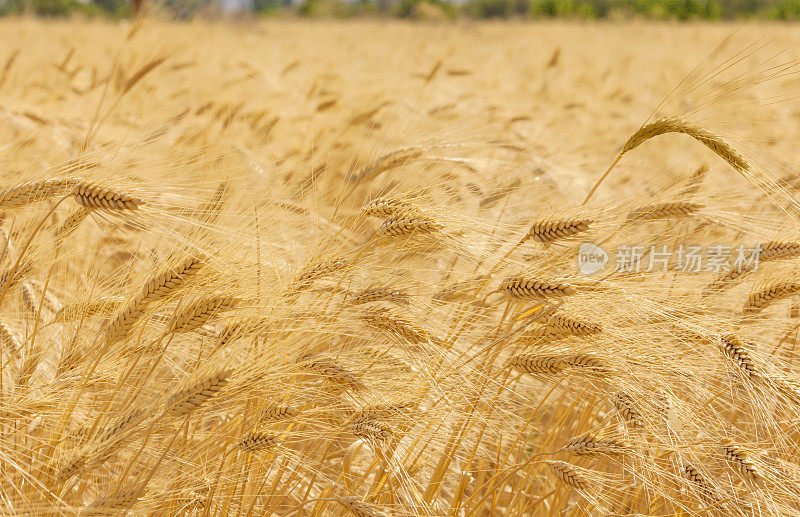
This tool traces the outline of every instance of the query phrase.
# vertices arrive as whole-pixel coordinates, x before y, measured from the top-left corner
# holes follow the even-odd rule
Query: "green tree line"
[[[800,0],[467,0],[456,2],[438,0],[155,0],[156,8],[180,18],[202,15],[215,15],[226,12],[252,13],[256,15],[289,15],[315,17],[340,17],[377,16],[430,19],[451,19],[461,17],[480,19],[538,19],[557,18],[580,19],[619,19],[632,18],[688,20],[696,19],[715,20],[747,19],[800,20]],[[123,0],[0,0],[0,15],[30,14],[44,16],[64,16],[73,15],[124,17],[130,15],[130,1]]]

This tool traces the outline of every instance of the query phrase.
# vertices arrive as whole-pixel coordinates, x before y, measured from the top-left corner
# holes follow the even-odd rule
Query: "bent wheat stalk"
[[[666,117],[644,125],[631,135],[624,145],[622,150],[611,165],[596,183],[590,191],[583,203],[585,206],[599,187],[626,153],[634,149],[649,139],[668,133],[680,133],[688,135],[701,143],[717,154],[737,171],[743,174],[749,170],[750,166],[746,159],[729,143],[718,135],[698,125],[678,117]]]

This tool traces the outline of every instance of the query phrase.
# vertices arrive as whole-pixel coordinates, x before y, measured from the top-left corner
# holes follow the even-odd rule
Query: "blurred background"
[[[386,17],[431,20],[445,20],[461,18],[484,19],[545,19],[549,18],[590,19],[723,20],[757,19],[762,20],[800,20],[800,0],[456,0],[452,1],[442,0],[159,0],[148,3],[148,7],[175,18],[238,16],[360,17]],[[0,15],[87,16],[127,17],[134,9],[129,0],[0,0]]]

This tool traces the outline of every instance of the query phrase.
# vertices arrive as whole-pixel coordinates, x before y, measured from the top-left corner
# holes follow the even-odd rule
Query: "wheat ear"
[[[623,454],[630,451],[630,445],[614,438],[602,438],[590,433],[572,438],[563,449],[568,452],[578,455],[611,454]]]
[[[576,289],[571,285],[565,282],[556,280],[540,280],[522,276],[516,276],[504,280],[499,286],[497,291],[501,292],[512,298],[521,299],[540,299],[552,297],[561,297],[571,295],[576,293]]]
[[[233,372],[229,369],[224,369],[214,374],[206,377],[195,384],[185,389],[178,391],[168,398],[165,406],[164,415],[174,417],[187,415],[216,395],[223,388],[227,385]]]
[[[589,482],[582,472],[580,468],[567,462],[554,460],[544,462],[549,468],[552,474],[562,483],[573,488],[580,490],[588,490],[590,486]]]
[[[632,211],[627,215],[626,222],[642,222],[660,219],[687,217],[694,215],[706,206],[701,203],[685,201],[673,201],[643,206]]]
[[[73,189],[72,194],[76,202],[88,210],[95,209],[101,209],[117,211],[128,211],[135,210],[142,205],[144,201],[132,195],[117,190],[111,187],[88,181],[80,181]]]
[[[74,178],[55,178],[43,180],[23,183],[0,191],[0,208],[5,209],[9,209],[21,207],[31,203],[37,202],[57,196],[66,194],[81,180]]]
[[[747,347],[743,341],[733,334],[720,335],[720,347],[725,355],[737,364],[747,377],[754,381],[760,380],[760,376],[757,371],[748,351]]]
[[[246,452],[254,452],[261,451],[275,447],[278,443],[277,438],[272,433],[257,432],[253,432],[240,439],[236,444],[238,448]]]
[[[764,479],[760,472],[744,450],[728,439],[724,439],[721,445],[721,451],[723,455],[740,474],[745,478],[757,484],[761,484]]]
[[[166,333],[185,333],[190,332],[204,325],[218,314],[229,310],[237,306],[240,301],[239,299],[231,296],[213,296],[197,300],[184,309],[173,316],[167,324]]]
[[[778,281],[765,286],[758,291],[749,295],[743,307],[743,313],[750,315],[758,313],[774,302],[787,297],[791,296],[800,292],[800,283],[789,281]]]
[[[558,240],[572,237],[588,230],[593,221],[592,219],[570,218],[548,218],[534,222],[529,231],[526,238],[546,244],[550,244]]]

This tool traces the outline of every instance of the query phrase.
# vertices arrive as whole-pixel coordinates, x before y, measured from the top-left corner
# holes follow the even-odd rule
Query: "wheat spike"
[[[203,267],[203,263],[199,258],[193,257],[188,257],[179,262],[172,267],[169,267],[146,282],[141,291],[140,297],[144,300],[154,301],[163,297],[180,287],[197,273]]]
[[[704,164],[697,168],[693,173],[680,193],[683,196],[688,196],[697,193],[700,189],[709,169],[708,165]]]
[[[369,327],[389,332],[402,340],[411,344],[428,343],[435,343],[439,341],[427,331],[407,318],[395,312],[385,308],[375,308],[364,312],[361,317],[362,321]]]
[[[621,391],[616,394],[614,400],[615,407],[629,427],[634,428],[640,428],[644,426],[644,418],[632,396],[626,392]]]
[[[564,448],[565,451],[573,453],[577,455],[612,454],[623,454],[630,451],[630,445],[613,438],[602,438],[590,433],[571,438]]]
[[[387,517],[389,516],[372,505],[371,505],[362,501],[358,498],[354,496],[345,496],[340,495],[332,497],[334,500],[356,517]]]
[[[717,278],[706,286],[703,291],[703,295],[706,296],[715,292],[729,288],[743,279],[744,275],[752,271],[752,269],[746,268],[735,268],[718,276]]]
[[[12,355],[16,357],[20,357],[20,352],[23,345],[22,341],[18,333],[7,324],[0,322],[0,342],[8,351]]]
[[[128,211],[135,210],[142,205],[144,201],[134,196],[118,191],[114,188],[87,181],[80,181],[74,188],[72,192],[73,196],[77,202],[87,210],[97,209],[101,209],[117,211]]]
[[[21,207],[25,205],[54,197],[60,195],[66,195],[80,180],[73,178],[55,178],[43,180],[27,182],[0,191],[0,208],[5,209],[9,209]]]
[[[227,324],[216,334],[216,348],[221,348],[234,341],[240,339],[254,336],[267,331],[271,327],[271,322],[265,318],[257,317],[242,318]]]
[[[571,295],[576,293],[576,289],[571,285],[565,282],[556,280],[539,280],[523,276],[509,277],[501,283],[497,290],[515,299],[533,299],[537,300],[544,299],[551,297],[561,297]]]
[[[62,304],[58,298],[49,290],[45,291],[43,286],[39,282],[32,280],[28,280],[21,285],[21,289],[24,306],[28,312],[35,316],[39,308],[41,302],[42,310],[51,315],[58,313],[62,308]]]
[[[385,422],[375,419],[365,417],[356,419],[350,423],[349,429],[356,436],[372,441],[382,442],[391,437],[393,433],[391,428]]]
[[[546,244],[550,244],[561,239],[566,239],[587,231],[593,222],[591,219],[571,218],[548,218],[534,222],[531,227],[525,239],[531,239]]]
[[[553,460],[543,462],[549,467],[552,474],[562,483],[578,490],[589,490],[590,484],[579,467],[563,461]]]
[[[767,241],[769,242],[762,243],[758,246],[759,252],[758,259],[763,262],[773,260],[788,258],[794,258],[800,256],[800,242],[794,241]]]
[[[418,146],[409,146],[409,147],[398,149],[383,155],[379,157],[364,167],[356,174],[352,177],[351,181],[357,184],[369,178],[371,178],[383,172],[402,165],[410,161],[423,155],[423,149]]]
[[[634,149],[646,141],[657,136],[668,133],[680,133],[688,135],[702,143],[728,163],[736,170],[743,173],[749,169],[749,163],[730,144],[721,137],[702,127],[683,119],[675,117],[666,117],[644,125],[631,135],[624,145],[620,154],[624,154]]]
[[[413,235],[429,235],[439,231],[443,228],[443,225],[424,215],[420,214],[401,214],[389,218],[380,226],[375,235],[375,239],[383,239],[405,237]]]
[[[180,262],[174,267],[166,270],[151,278],[143,287],[139,296],[128,303],[106,327],[106,340],[111,344],[125,339],[134,324],[138,321],[149,305],[168,295],[182,286],[202,268],[203,264],[199,259],[191,257]]]
[[[561,372],[565,365],[561,356],[522,353],[515,356],[510,359],[508,363],[509,366],[521,372],[533,374],[557,374]]]
[[[188,333],[204,325],[218,314],[229,310],[237,306],[240,301],[239,299],[231,296],[211,296],[211,297],[199,299],[190,304],[184,309],[173,316],[167,324],[166,333]]]
[[[278,444],[278,441],[274,434],[259,432],[254,432],[247,435],[237,442],[237,447],[246,452],[253,452],[262,451],[273,447]]]
[[[699,492],[701,499],[707,503],[713,503],[719,499],[714,488],[699,472],[693,465],[687,463],[683,467],[683,473],[686,479],[687,479],[694,485],[695,489]]]
[[[122,304],[124,300],[118,297],[100,297],[85,301],[69,302],[60,309],[49,323],[62,323],[76,320],[85,317],[96,315],[107,315],[118,309]]]
[[[70,213],[65,219],[54,231],[54,238],[55,242],[60,243],[62,242],[73,233],[86,218],[91,214],[91,210],[83,207],[79,207]]]
[[[386,301],[401,305],[408,305],[409,301],[409,297],[407,293],[403,291],[386,287],[376,287],[366,289],[350,297],[349,302],[352,305],[356,305],[378,301]]]
[[[412,203],[406,199],[389,196],[385,196],[376,199],[362,206],[361,211],[364,215],[372,217],[383,217],[385,218],[405,214],[413,213],[418,211],[417,207]]]
[[[143,496],[145,491],[143,487],[135,487],[137,488],[119,491],[112,494],[101,497],[97,499],[81,512],[80,515],[93,517],[119,515],[121,510],[126,510],[132,506]]]
[[[757,314],[772,303],[781,299],[791,296],[800,292],[800,283],[789,281],[779,281],[768,284],[759,290],[749,295],[743,307],[743,313],[747,315]]]
[[[759,470],[748,456],[747,452],[745,451],[728,439],[724,439],[721,445],[721,451],[723,455],[740,474],[745,478],[757,484],[761,484],[764,479]]]
[[[720,337],[720,346],[724,354],[736,363],[739,368],[753,381],[757,381],[760,377],[756,370],[745,343],[734,334],[725,334]]]
[[[207,377],[195,384],[185,389],[181,390],[169,397],[165,405],[164,415],[174,417],[187,415],[191,412],[214,396],[229,383],[229,379],[233,372],[229,369],[225,369]]]
[[[575,336],[584,337],[602,332],[602,328],[600,324],[582,321],[568,317],[559,313],[548,316],[544,321],[546,325],[555,329],[560,330]]]
[[[581,354],[569,354],[564,356],[561,360],[562,364],[566,366],[578,367],[595,371],[597,373],[604,373],[608,371],[608,367],[605,361],[598,357],[592,354],[583,353]]]
[[[640,222],[668,218],[675,218],[693,216],[705,206],[701,203],[682,201],[674,201],[644,206],[630,212],[625,220],[631,222],[635,221]]]
[[[300,410],[298,407],[289,405],[280,405],[269,403],[265,403],[264,407],[261,410],[258,415],[258,421],[273,420],[280,420],[292,418],[300,414]]]
[[[351,265],[351,260],[342,258],[333,258],[308,266],[300,271],[295,281],[292,286],[295,289],[303,289],[309,286],[313,281],[324,277],[344,269]]]
[[[330,359],[322,357],[323,358],[312,359],[308,356],[304,356],[298,359],[301,368],[316,373],[329,381],[343,386],[360,388],[364,386],[359,379],[352,373],[345,368]]]

